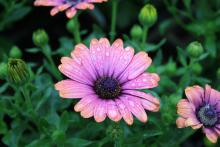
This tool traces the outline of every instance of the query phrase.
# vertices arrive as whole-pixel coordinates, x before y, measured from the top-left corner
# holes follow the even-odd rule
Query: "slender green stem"
[[[144,50],[146,41],[147,40],[148,28],[149,27],[144,26],[143,31],[142,40],[142,44],[141,45],[143,50]]]
[[[114,145],[114,147],[122,147],[123,146],[120,140],[115,140]]]
[[[116,22],[117,16],[116,18],[117,14],[118,0],[112,0],[112,12],[111,23],[111,27],[110,38],[111,42],[115,39],[116,33]]]
[[[49,45],[44,46],[42,47],[43,53],[46,57],[49,62],[50,66],[51,64],[52,73],[56,79],[61,80],[62,78],[61,74],[60,73],[57,68],[57,67],[52,58],[51,54],[51,50]]]
[[[54,77],[55,75],[56,79],[61,80],[62,78],[62,77],[55,64],[51,56],[47,56],[47,58],[49,62],[51,65],[53,71]]]
[[[34,110],[33,104],[32,104],[29,92],[25,87],[26,86],[22,87],[21,88],[21,92],[23,95],[24,96],[28,111],[29,109],[30,111],[30,115],[29,115],[33,122],[37,125],[38,129],[42,131],[45,135],[49,136],[50,135],[49,132],[48,132],[39,124],[39,120],[37,116],[37,114]]]
[[[25,99],[26,104],[29,109],[29,111],[30,109],[33,114],[33,109],[34,111],[33,107],[30,97],[29,93],[25,87],[21,87],[21,91]]]
[[[75,26],[75,30],[73,30],[74,40],[75,38],[75,43],[77,44],[81,42],[80,28],[80,24],[78,20],[78,15],[77,15],[73,18]]]

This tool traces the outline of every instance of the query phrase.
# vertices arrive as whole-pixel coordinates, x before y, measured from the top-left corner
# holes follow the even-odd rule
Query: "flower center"
[[[104,78],[99,78],[96,82],[95,80],[94,89],[96,93],[96,94],[100,96],[100,98],[105,99],[114,99],[118,97],[121,93],[121,88],[119,82],[117,80],[110,77],[102,77]]]
[[[208,104],[205,105],[201,107],[200,108],[197,112],[197,116],[200,121],[203,125],[207,127],[211,127],[215,125],[217,123],[218,119],[218,114],[215,109],[216,108]]]

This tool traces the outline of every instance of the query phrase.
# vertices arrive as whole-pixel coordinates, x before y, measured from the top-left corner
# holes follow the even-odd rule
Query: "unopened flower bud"
[[[49,40],[48,34],[44,31],[46,30],[40,29],[39,29],[33,33],[33,41],[35,45],[39,47],[43,47],[48,44]]]
[[[28,68],[26,64],[23,60],[19,59],[9,59],[8,64],[8,77],[10,82],[17,85],[23,85],[28,82],[29,78],[30,78],[30,74]]]
[[[7,64],[5,63],[0,63],[0,79],[6,79],[7,73]]]
[[[157,20],[157,12],[156,8],[152,5],[150,4],[148,4],[144,6],[141,10],[139,14],[139,20],[142,25],[146,27],[151,27]]]
[[[111,125],[108,127],[106,132],[107,136],[108,136],[113,140],[119,140],[123,135],[123,131],[119,124],[114,124],[112,125]]]
[[[220,68],[218,68],[217,73],[217,78],[220,79]]]
[[[175,75],[177,69],[176,64],[175,62],[171,61],[166,65],[165,69],[166,73],[166,74],[171,75],[169,76]]]
[[[20,49],[16,46],[13,46],[10,51],[9,54],[10,57],[13,58],[21,58],[22,57],[22,53]]]
[[[204,50],[202,45],[200,45],[202,44],[197,41],[193,41],[195,42],[191,42],[187,47],[187,51],[190,57],[195,58],[197,58],[203,54]]]
[[[130,34],[131,34],[132,39],[139,40],[141,39],[143,30],[142,29],[139,25],[134,25],[131,30]]]
[[[74,20],[72,19],[70,19],[67,23],[66,27],[69,32],[72,33],[73,33],[75,29],[75,25],[76,25]]]
[[[192,65],[192,69],[193,73],[197,75],[201,74],[202,70],[202,68],[201,64],[197,63],[196,63]]]

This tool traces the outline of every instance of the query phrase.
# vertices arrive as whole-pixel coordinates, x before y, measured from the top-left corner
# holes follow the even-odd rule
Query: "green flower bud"
[[[142,29],[139,25],[134,25],[131,30],[130,33],[130,34],[132,38],[132,39],[139,40],[141,39],[143,30]]]
[[[177,69],[176,64],[175,62],[171,61],[165,66],[165,71],[167,75],[171,75],[169,76],[175,75]]]
[[[110,125],[107,129],[106,131],[106,135],[110,137],[113,141],[118,140],[123,136],[123,131],[120,125],[118,124],[112,124],[114,125]]]
[[[17,85],[23,85],[28,82],[29,78],[30,78],[30,74],[28,68],[26,64],[23,60],[19,59],[9,59],[8,64],[8,77],[10,82]]]
[[[33,41],[35,45],[39,47],[43,47],[48,44],[49,40],[48,34],[44,31],[46,30],[40,29],[39,29],[33,33]]]
[[[22,53],[20,49],[16,46],[13,46],[10,51],[9,54],[10,57],[13,58],[21,58],[22,57]]]
[[[192,69],[193,73],[197,75],[201,74],[202,70],[202,68],[201,64],[197,63],[196,63],[192,65]]]
[[[203,54],[204,50],[202,45],[200,45],[202,44],[196,41],[192,42],[187,46],[187,51],[190,57],[195,58],[197,58]]]
[[[5,63],[0,63],[0,79],[6,79],[7,73],[7,64]]]
[[[142,25],[146,27],[150,27],[155,24],[155,23],[157,20],[157,12],[156,8],[152,5],[150,4],[148,4],[144,6],[141,10],[139,14],[139,20]]]
[[[220,68],[218,68],[217,73],[217,78],[220,79]]]
[[[75,31],[75,25],[76,27],[75,21],[72,19],[70,19],[67,23],[66,27],[69,32],[72,33],[73,33],[74,29]]]

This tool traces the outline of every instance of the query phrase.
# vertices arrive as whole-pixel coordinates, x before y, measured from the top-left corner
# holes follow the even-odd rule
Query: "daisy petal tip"
[[[204,128],[203,131],[210,142],[211,140],[212,143],[216,143],[218,138],[218,136],[215,132],[215,131],[210,129]]]
[[[122,39],[119,38],[117,39],[113,42],[113,46],[118,47],[120,46],[123,47],[123,43]]]
[[[178,118],[177,118],[176,122],[177,128],[183,128],[187,126],[185,126],[185,122],[186,120],[184,118],[180,117]]]
[[[130,126],[134,125],[133,124],[133,121],[127,121],[126,123]]]
[[[102,123],[105,119],[101,118],[99,118],[95,117],[95,121],[98,123]]]

